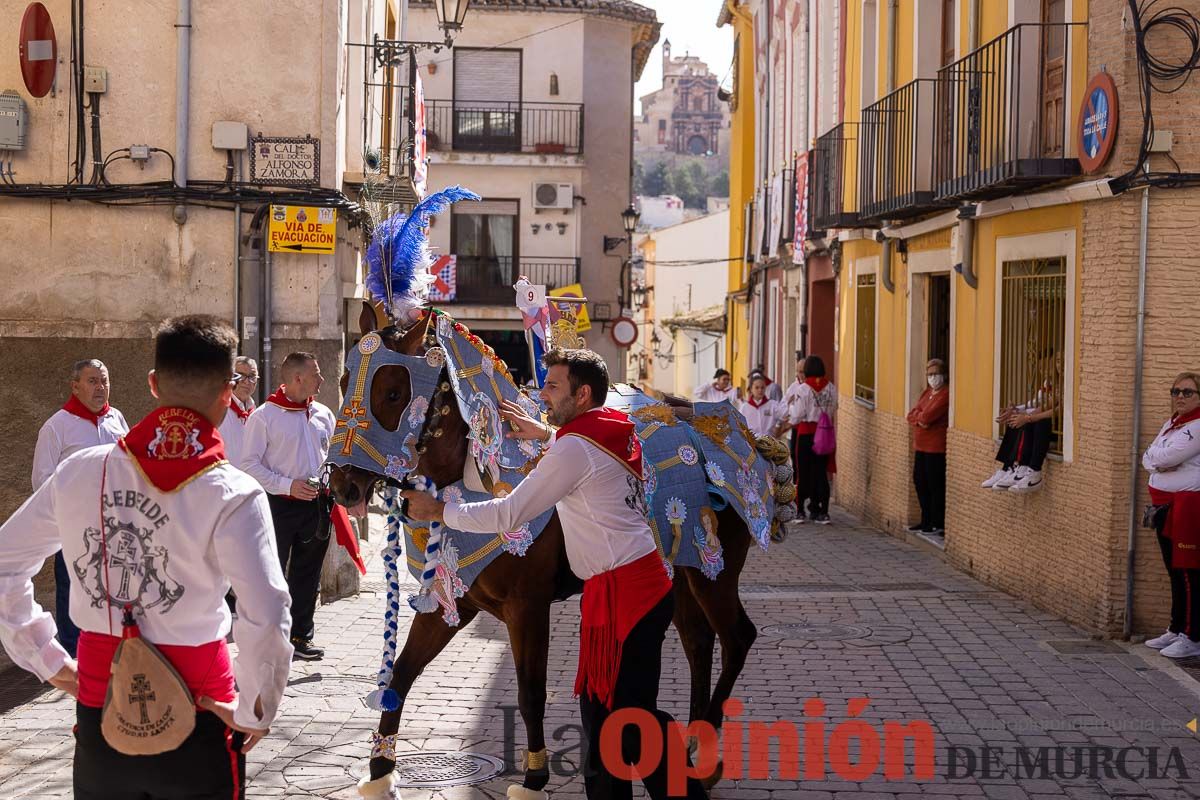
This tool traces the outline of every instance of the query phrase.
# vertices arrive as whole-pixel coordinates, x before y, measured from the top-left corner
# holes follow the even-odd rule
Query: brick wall
[[[870,409],[843,395],[839,399],[841,403],[837,416],[838,451],[837,456],[837,473],[834,490],[836,502],[872,525],[888,532],[899,533],[919,517],[919,508],[911,478],[913,461],[908,424],[903,418],[882,411]]]

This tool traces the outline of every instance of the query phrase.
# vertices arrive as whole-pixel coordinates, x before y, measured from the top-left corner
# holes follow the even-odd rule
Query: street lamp
[[[462,30],[464,20],[472,0],[433,0],[438,26],[444,36],[444,42],[403,41],[382,39],[376,35],[372,44],[376,66],[382,68],[401,64],[403,57],[425,48],[439,53],[443,48],[452,48],[455,34]]]
[[[447,40],[449,44],[451,31],[457,32],[462,29],[464,19],[469,8],[471,0],[434,0],[434,6],[439,26],[447,36]]]
[[[640,218],[640,214],[632,203],[621,213],[622,225],[627,237],[616,237],[604,236],[603,250],[607,254],[622,244],[628,242],[632,248],[632,236],[636,229]]]

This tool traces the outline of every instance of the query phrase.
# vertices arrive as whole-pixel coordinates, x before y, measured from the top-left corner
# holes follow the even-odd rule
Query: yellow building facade
[[[1110,161],[1093,175],[1081,175],[1077,127],[1080,106],[1090,77],[1107,70],[1126,108],[1137,108],[1137,69],[1116,0],[1020,2],[993,0],[856,0],[846,3],[842,124],[817,134],[811,226],[832,242],[838,284],[837,363],[839,394],[836,502],[881,528],[901,536],[920,515],[912,477],[912,436],[905,417],[925,387],[925,362],[934,356],[948,362],[951,399],[947,454],[947,507],[944,540],[930,539],[953,565],[1093,630],[1109,634],[1162,629],[1166,612],[1166,583],[1153,534],[1130,525],[1144,497],[1145,474],[1136,475],[1131,453],[1143,449],[1169,412],[1162,396],[1175,373],[1198,361],[1196,343],[1163,327],[1139,357],[1136,348],[1141,193],[1110,182],[1137,164],[1142,119],[1128,112]],[[1048,393],[1057,398],[1043,490],[1027,494],[982,489],[979,484],[997,468],[998,411]],[[1196,189],[1152,190],[1147,239],[1148,307],[1179,305],[1167,287],[1181,285],[1180,270],[1198,265],[1179,235],[1156,238],[1152,231],[1180,224],[1197,201]],[[1134,364],[1144,364],[1144,391],[1134,395]],[[1134,409],[1142,426],[1135,442]],[[1158,324],[1150,312],[1146,331]]]

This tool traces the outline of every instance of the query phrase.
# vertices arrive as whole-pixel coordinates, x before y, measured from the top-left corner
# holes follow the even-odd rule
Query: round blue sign
[[[1080,107],[1077,130],[1078,155],[1081,166],[1085,172],[1094,172],[1106,161],[1115,143],[1118,120],[1117,96],[1115,85],[1110,76],[1103,72],[1098,74],[1089,82]]]

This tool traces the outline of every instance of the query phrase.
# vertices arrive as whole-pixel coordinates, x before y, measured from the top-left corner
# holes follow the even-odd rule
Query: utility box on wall
[[[9,91],[0,93],[0,150],[21,150],[25,147],[27,123],[26,107],[21,97],[16,92]]]

